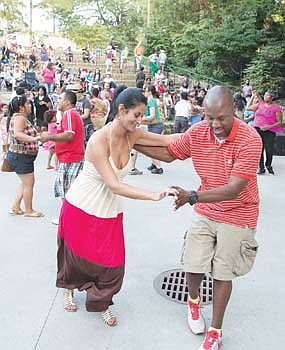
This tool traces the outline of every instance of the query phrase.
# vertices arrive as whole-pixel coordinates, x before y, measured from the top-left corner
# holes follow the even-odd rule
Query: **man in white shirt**
[[[176,103],[175,108],[174,130],[175,133],[184,133],[189,127],[190,104],[190,103],[188,99],[188,93],[186,92],[182,92],[181,95],[181,99]]]

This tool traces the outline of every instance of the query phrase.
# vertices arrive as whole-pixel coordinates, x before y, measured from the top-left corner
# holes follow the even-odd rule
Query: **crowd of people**
[[[198,84],[192,86],[186,77],[181,82],[181,86],[177,89],[173,81],[168,80],[165,70],[166,54],[162,49],[157,59],[151,58],[151,64],[157,63],[157,70],[147,77],[142,64],[143,47],[140,42],[135,49],[137,68],[135,89],[116,84],[109,71],[102,75],[98,68],[93,72],[79,70],[77,77],[49,60],[49,52],[41,45],[41,83],[35,88],[26,84],[18,85],[9,104],[2,103],[0,113],[3,149],[9,166],[18,176],[20,183],[10,210],[10,214],[36,218],[43,217],[43,212],[33,209],[34,163],[41,146],[48,152],[46,169],[55,169],[54,195],[63,201],[59,218],[54,223],[58,224],[57,287],[63,288],[64,310],[74,313],[77,309],[73,290],[86,291],[86,310],[90,312],[100,312],[103,320],[109,326],[116,326],[117,318],[111,310],[114,295],[120,291],[124,279],[125,261],[122,197],[143,200],[159,201],[168,196],[173,196],[176,211],[185,204],[194,205],[195,217],[194,223],[185,236],[185,248],[183,254],[183,268],[186,273],[189,293],[188,304],[188,325],[194,334],[207,333],[199,350],[217,350],[221,347],[223,319],[232,289],[232,280],[249,272],[253,266],[258,247],[255,237],[259,202],[256,174],[274,173],[272,162],[274,137],[281,130],[282,118],[281,106],[275,103],[276,94],[270,89],[262,96],[247,81],[240,94],[234,94],[226,87],[202,87]],[[160,175],[164,173],[161,163],[192,158],[195,169],[201,180],[201,184],[197,190],[188,190],[175,186],[159,190],[155,192],[129,185],[123,180],[127,174],[134,175],[143,174],[136,167],[137,152],[141,152],[150,158],[148,169],[151,173]],[[199,287],[204,275],[209,272],[213,276],[214,286],[212,319],[208,330],[202,314]],[[174,120],[174,134],[163,135],[164,122],[168,120]],[[111,41],[109,51],[114,55],[115,43]],[[69,48],[65,54],[69,60],[74,59]],[[85,48],[83,59],[87,59],[87,53]],[[266,150],[266,162],[263,154]],[[225,166],[225,159],[230,160]]]

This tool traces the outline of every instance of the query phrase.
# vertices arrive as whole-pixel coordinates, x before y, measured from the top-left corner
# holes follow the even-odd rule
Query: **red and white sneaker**
[[[199,348],[199,350],[218,350],[221,348],[222,344],[222,333],[220,336],[218,332],[214,330],[209,330],[211,331],[207,331],[205,338],[202,344]]]
[[[195,334],[200,334],[205,333],[206,329],[206,324],[201,312],[200,299],[198,304],[194,303],[190,300],[188,298],[188,324],[191,331]]]

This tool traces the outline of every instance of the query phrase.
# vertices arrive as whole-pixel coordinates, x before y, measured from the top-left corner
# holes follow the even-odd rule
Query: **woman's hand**
[[[168,196],[177,196],[178,194],[177,190],[173,188],[168,188],[160,192],[153,193],[151,200],[155,201],[159,201],[163,199]]]
[[[40,141],[44,143],[45,142],[50,141],[50,137],[49,133],[45,131],[46,132],[42,132],[40,135]]]

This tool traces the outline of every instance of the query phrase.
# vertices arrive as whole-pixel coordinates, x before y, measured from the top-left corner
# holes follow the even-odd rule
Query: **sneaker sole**
[[[206,324],[204,330],[200,332],[196,333],[192,330],[189,324],[188,325],[188,326],[192,334],[197,335],[205,334],[206,332]]]
[[[202,317],[204,321],[204,330],[203,330],[199,332],[194,332],[191,327],[189,323],[190,322],[187,322],[189,328],[192,334],[196,335],[205,334],[207,329],[206,324],[204,317]],[[187,320],[188,321],[188,317]]]

